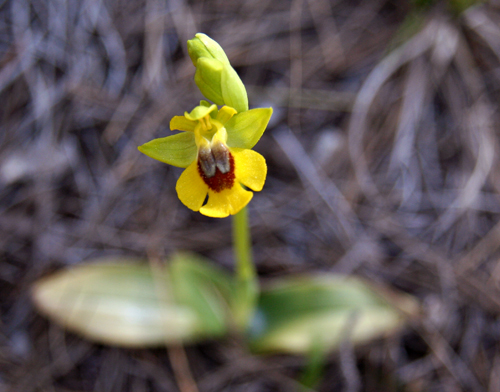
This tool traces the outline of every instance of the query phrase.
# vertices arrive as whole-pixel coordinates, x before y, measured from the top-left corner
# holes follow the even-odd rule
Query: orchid
[[[245,87],[219,44],[200,32],[188,44],[188,52],[196,68],[195,81],[203,95],[214,103],[203,101],[191,111],[170,119],[170,130],[179,132],[170,136],[152,140],[138,147],[141,152],[154,159],[184,169],[176,184],[177,196],[186,206],[207,216],[221,218],[233,215],[234,276],[197,255],[189,253],[178,253],[166,263],[146,263],[133,259],[102,259],[38,281],[32,292],[35,305],[56,322],[75,332],[100,343],[131,347],[146,347],[166,344],[181,345],[237,333],[252,351],[264,353],[280,352],[309,355],[310,361],[303,378],[311,386],[310,375],[318,374],[328,350],[338,347],[344,340],[345,325],[349,326],[349,339],[357,343],[393,330],[401,324],[402,314],[417,315],[420,311],[417,302],[406,296],[380,294],[362,281],[329,274],[322,276],[300,276],[283,279],[261,291],[252,253],[252,245],[247,205],[253,197],[253,192],[262,190],[268,173],[264,156],[252,150],[264,133],[273,112],[272,108],[259,108],[248,110],[248,99]]]
[[[173,117],[170,123],[170,129],[184,131],[175,135],[153,140],[139,147],[139,150],[150,157],[174,166],[185,168],[177,182],[176,189],[179,199],[189,208],[211,217],[225,217],[235,214],[248,204],[254,194],[245,187],[258,192],[263,188],[267,172],[266,160],[258,153],[251,150],[261,137],[272,114],[272,108],[257,108],[240,113],[228,106],[223,106],[219,111],[216,105],[201,100],[200,106],[195,107],[190,113]],[[204,203],[208,194],[208,202]]]
[[[173,116],[169,129],[183,131],[175,135],[153,140],[139,147],[140,151],[153,158],[171,165],[186,168],[177,182],[176,189],[179,199],[189,208],[211,217],[225,217],[236,214],[246,206],[253,197],[253,193],[248,188],[254,191],[262,190],[266,177],[267,167],[264,158],[252,149],[261,137],[272,115],[272,108],[260,108],[249,110],[246,89],[238,75],[231,65],[222,47],[207,35],[198,32],[194,38],[188,41],[188,53],[196,68],[195,81],[203,95],[216,104],[203,101],[189,113],[185,112],[184,116]],[[222,106],[219,111],[217,105]]]

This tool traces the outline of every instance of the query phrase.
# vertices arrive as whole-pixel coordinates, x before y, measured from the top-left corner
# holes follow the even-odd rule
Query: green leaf
[[[258,108],[235,114],[225,125],[228,134],[228,138],[227,142],[228,146],[233,147],[250,149],[253,148],[260,139],[267,126],[273,112],[272,108]]]
[[[227,327],[230,323],[229,319],[231,318],[230,307],[231,298],[233,297],[233,286],[232,279],[227,272],[210,263],[205,259],[194,254],[186,253],[182,253],[175,256],[170,265],[172,287],[178,303],[183,305],[196,312],[198,319],[201,320],[202,331],[210,336],[221,336],[227,331]]]
[[[152,158],[171,165],[183,168],[185,168],[191,164],[196,158],[197,154],[197,149],[195,141],[195,137],[193,132],[181,132],[181,133],[163,138],[153,139],[153,140],[138,147],[139,151]]]
[[[314,389],[321,381],[323,377],[326,363],[327,363],[327,355],[328,353],[323,345],[322,339],[317,339],[312,341],[311,350],[307,355],[307,359],[306,366],[300,378],[300,383],[304,386],[309,389]]]
[[[104,259],[97,263],[85,264],[65,270],[38,281],[32,291],[35,304],[38,310],[55,322],[91,340],[106,344],[133,347],[158,346],[170,343],[189,342],[199,339],[202,325],[195,311],[174,301],[163,269],[154,270],[146,263],[130,259]]]
[[[262,292],[255,318],[252,324],[250,343],[252,349],[257,352],[282,352],[300,354],[310,353],[319,340],[324,348],[328,350],[335,349],[345,339],[349,339],[356,343],[361,343],[391,332],[402,326],[406,315],[415,315],[418,311],[418,305],[414,299],[406,295],[393,293],[390,298],[379,293],[361,280],[331,275],[330,276],[289,278],[275,284]]]
[[[33,298],[38,310],[55,322],[91,340],[107,344],[129,347],[145,347],[176,343],[187,343],[223,336],[231,324],[230,300],[234,295],[234,284],[229,274],[200,257],[193,254],[184,253],[174,256],[169,266],[155,268],[144,262],[132,259],[100,259],[93,263],[80,265],[60,272],[38,281],[33,288]]]
[[[248,110],[248,98],[246,90],[244,85],[240,78],[234,69],[229,65],[225,66],[221,75],[221,91],[223,99],[225,105],[232,107],[238,112],[244,112]]]

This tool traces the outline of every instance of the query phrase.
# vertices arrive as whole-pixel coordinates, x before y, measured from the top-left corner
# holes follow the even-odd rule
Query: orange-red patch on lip
[[[217,167],[215,175],[209,178],[206,176],[201,168],[199,160],[198,161],[198,171],[203,180],[207,184],[210,189],[217,193],[221,192],[223,190],[232,188],[235,180],[234,165],[234,159],[231,153],[229,153],[229,157],[230,169],[227,173],[222,173]]]

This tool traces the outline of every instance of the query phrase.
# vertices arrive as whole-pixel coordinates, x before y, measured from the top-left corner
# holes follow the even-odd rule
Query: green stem
[[[236,325],[241,331],[247,328],[254,310],[259,292],[257,276],[252,257],[251,238],[248,220],[248,213],[246,207],[233,216],[233,240],[236,263],[236,294],[234,310],[234,314]]]

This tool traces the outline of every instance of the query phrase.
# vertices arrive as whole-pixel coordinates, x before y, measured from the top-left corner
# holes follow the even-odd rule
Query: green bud
[[[224,101],[221,86],[221,82],[224,65],[219,61],[215,59],[204,57],[197,60],[197,69],[195,75],[195,82],[203,95],[208,99],[220,106],[224,105]]]
[[[220,45],[215,41],[206,35],[202,33],[198,33],[192,40],[188,40],[187,44],[188,48],[188,52],[191,59],[194,65],[197,66],[197,60],[203,57],[215,59],[222,62],[224,64],[231,65],[224,51]]]
[[[234,108],[239,112],[243,112],[248,110],[248,99],[245,87],[235,70],[231,66],[227,57],[221,46],[214,40],[202,33],[197,33],[194,39],[188,40],[188,52],[191,59],[197,70],[195,76],[195,81],[198,87],[204,96],[218,105],[226,105]]]
[[[234,69],[230,65],[224,67],[221,77],[221,87],[223,100],[225,105],[232,107],[240,113],[249,110],[248,104],[248,100],[247,93],[245,87],[243,83]]]

